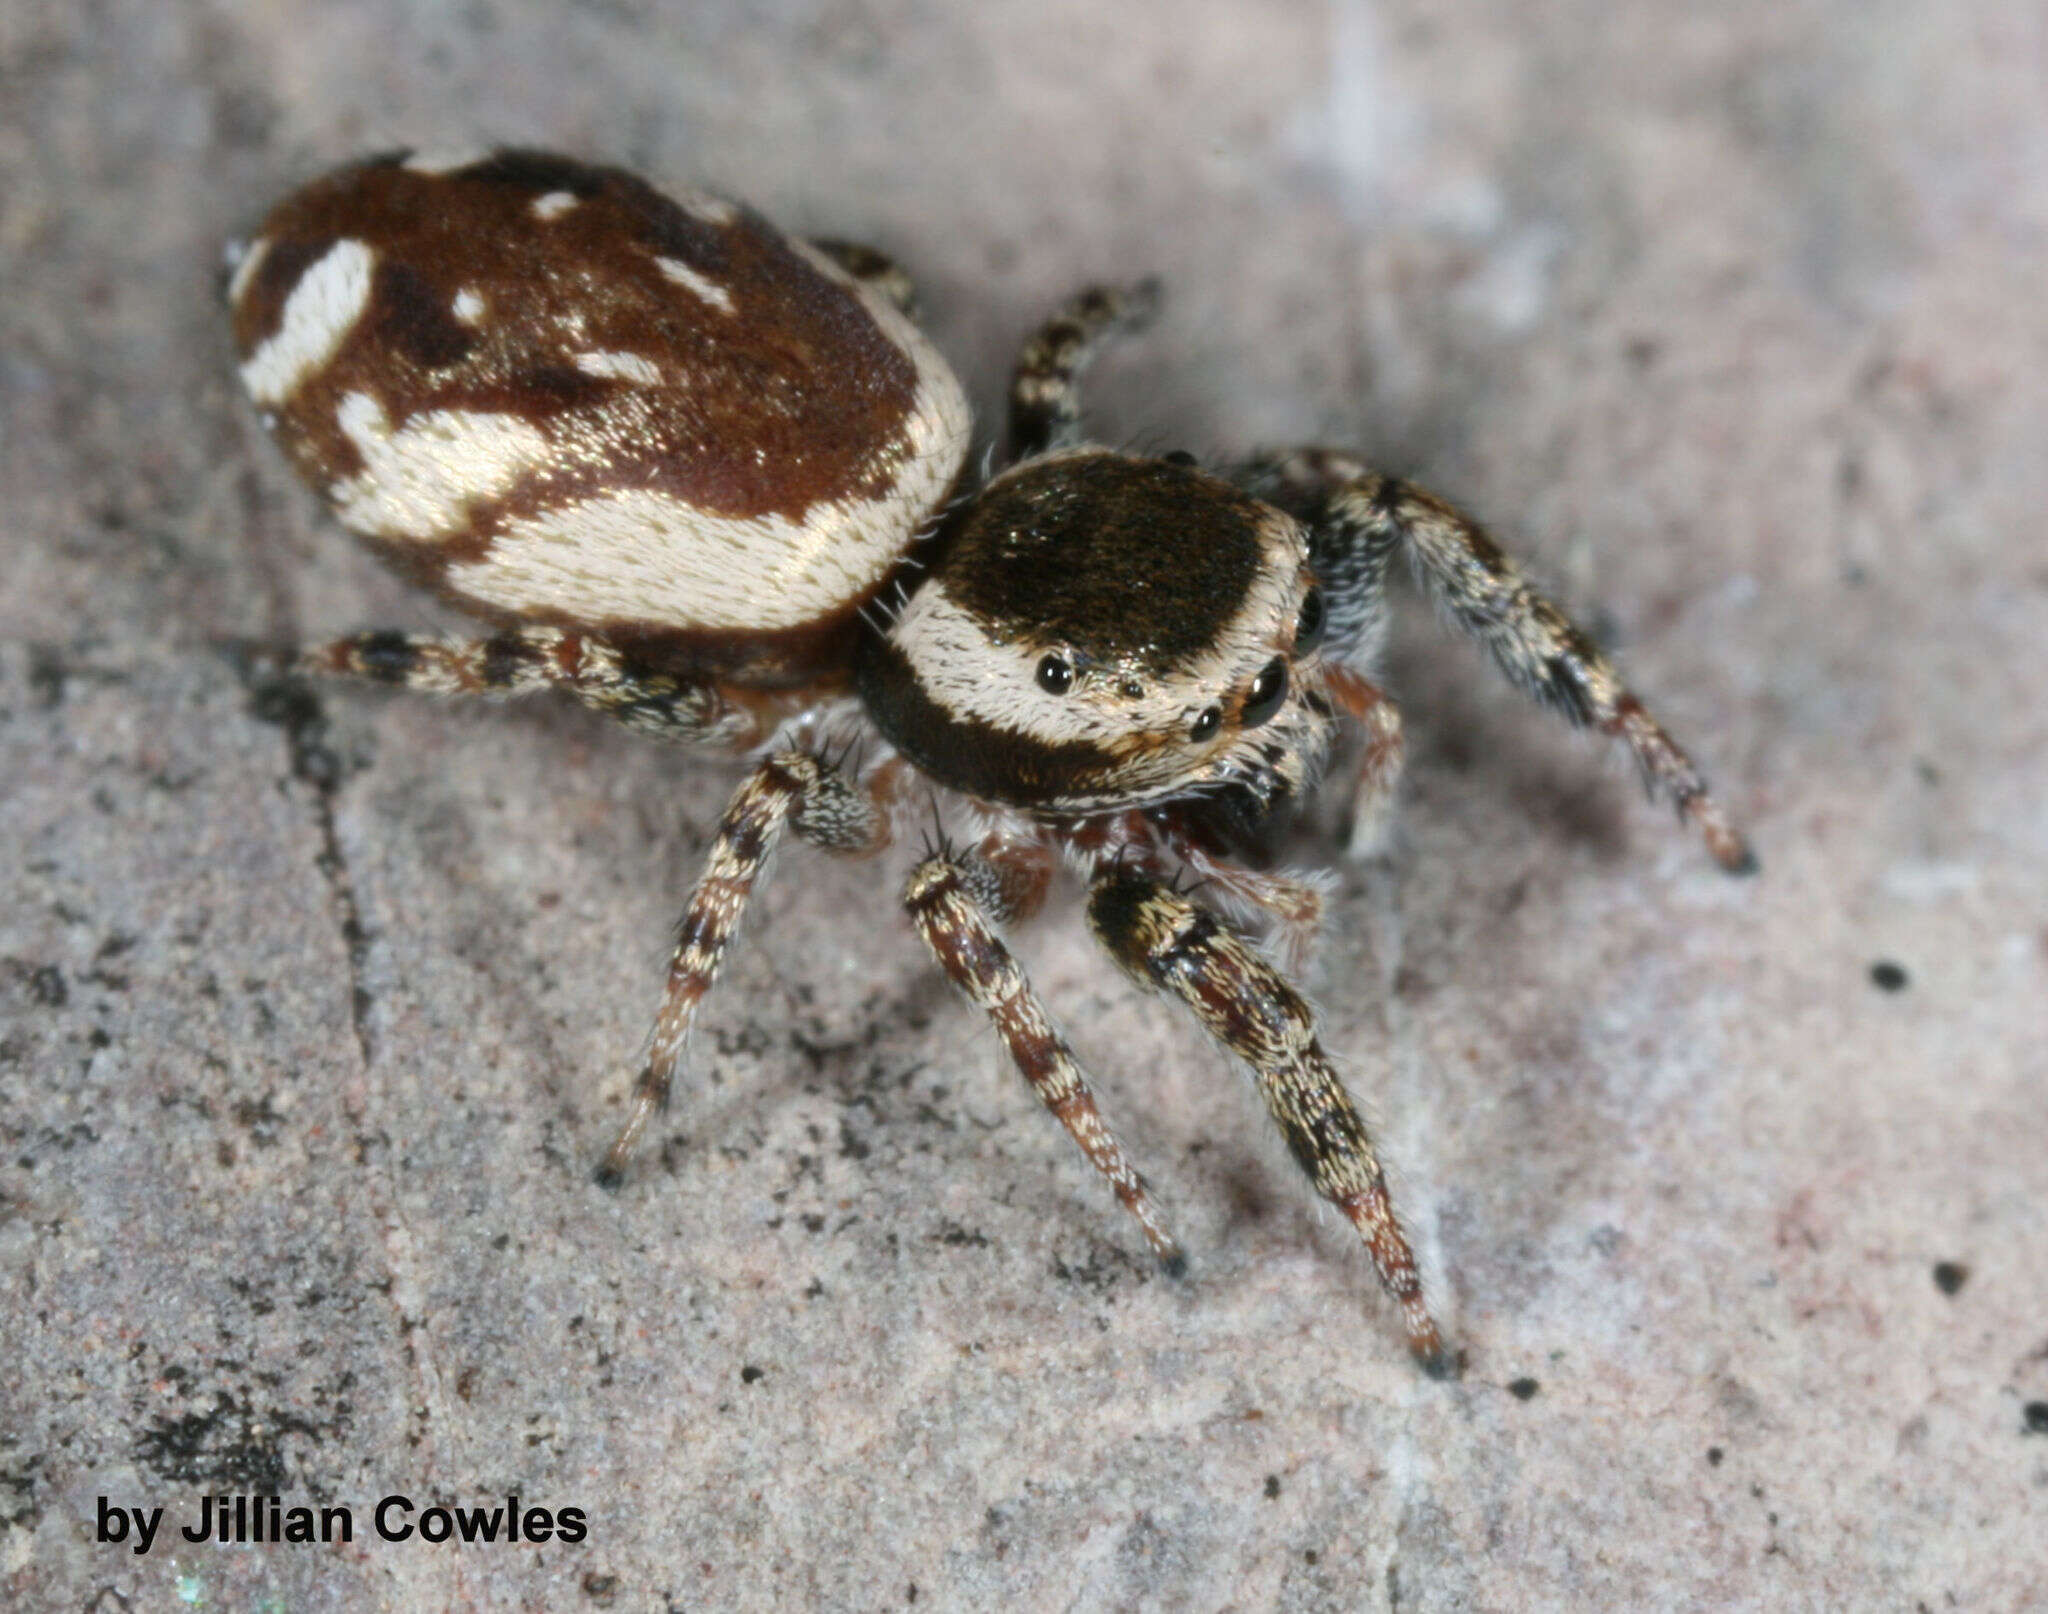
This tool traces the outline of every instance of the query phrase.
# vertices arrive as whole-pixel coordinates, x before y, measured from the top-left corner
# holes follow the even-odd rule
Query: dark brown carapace
[[[1316,787],[1340,724],[1364,730],[1352,812],[1352,852],[1380,851],[1403,752],[1397,709],[1370,678],[1384,632],[1386,574],[1396,552],[1516,684],[1566,717],[1618,737],[1732,873],[1754,865],[1692,765],[1594,646],[1469,519],[1431,495],[1324,450],[1272,455],[1215,470],[1085,443],[1077,380],[1104,339],[1148,320],[1155,288],[1090,289],[1025,344],[1011,385],[1008,465],[976,487],[966,476],[972,431],[961,386],[911,319],[908,280],[871,248],[792,239],[743,206],[705,194],[669,198],[628,173],[533,151],[441,160],[400,153],[336,171],[281,202],[238,258],[229,289],[244,384],[299,472],[380,556],[495,630],[476,639],[362,632],[307,653],[307,669],[452,695],[560,691],[649,733],[752,758],[686,908],[645,1066],[601,1176],[616,1183],[640,1134],[666,1104],[698,1012],[783,831],[840,854],[878,854],[913,817],[939,830],[902,890],[908,917],[950,979],[989,1016],[1034,1091],[1084,1150],[1170,1270],[1183,1256],[1094,1101],[1081,1067],[998,934],[1036,909],[1062,861],[1088,881],[1090,929],[1133,981],[1176,997],[1244,1064],[1314,1188],[1354,1223],[1426,1369],[1454,1372],[1368,1134],[1295,987],[1234,926],[1267,927],[1288,960],[1304,954],[1322,914],[1319,883],[1242,864],[1232,850],[1279,803]],[[1200,879],[1221,916],[1182,895],[1182,876]]]

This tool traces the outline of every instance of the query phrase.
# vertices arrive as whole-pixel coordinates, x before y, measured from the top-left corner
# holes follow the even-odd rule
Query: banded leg
[[[1144,1182],[1101,1117],[1082,1069],[1047,1014],[1018,963],[996,934],[993,926],[1009,916],[1005,890],[1018,884],[981,858],[941,853],[926,859],[913,871],[904,891],[904,905],[921,936],[953,984],[989,1016],[1018,1067],[1048,1111],[1062,1124],[1137,1223],[1165,1270],[1176,1277],[1185,1271],[1185,1257],[1150,1201]]]
[[[911,277],[891,258],[874,248],[858,242],[834,238],[816,238],[810,244],[858,280],[877,291],[905,315],[914,316],[916,312],[916,291]]]
[[[682,678],[636,666],[626,653],[602,637],[546,627],[522,627],[472,639],[379,630],[358,633],[304,653],[298,667],[306,673],[359,677],[382,684],[431,694],[504,697],[558,690],[634,729],[693,744],[743,746],[758,738],[764,715],[731,698],[711,680]]]
[[[1009,455],[1013,461],[1081,441],[1078,379],[1109,338],[1142,330],[1156,312],[1161,288],[1154,278],[1126,288],[1094,286],[1080,293],[1028,339],[1016,360],[1009,398]]]
[[[1270,1113],[1318,1193],[1343,1213],[1362,1236],[1383,1287],[1401,1306],[1410,1351],[1432,1378],[1455,1377],[1460,1367],[1427,1307],[1412,1252],[1392,1209],[1384,1174],[1362,1119],[1321,1046],[1310,1006],[1263,957],[1216,919],[1149,875],[1113,869],[1097,878],[1089,904],[1090,928],[1120,966],[1140,985],[1176,996],[1191,1008],[1206,1030],[1251,1069]]]
[[[763,760],[740,786],[724,812],[702,872],[686,906],[670,962],[665,991],[625,1123],[596,1175],[601,1186],[618,1186],[627,1161],[651,1118],[667,1106],[675,1073],[683,1057],[700,1004],[713,985],[751,897],[785,827],[829,850],[857,853],[879,850],[888,840],[887,815],[824,760],[788,750]]]
[[[1460,627],[1484,644],[1509,681],[1577,726],[1592,726],[1628,745],[1652,794],[1668,796],[1726,872],[1752,874],[1758,865],[1750,848],[1712,797],[1691,759],[1624,684],[1612,663],[1563,611],[1529,584],[1514,563],[1476,522],[1434,495],[1394,478],[1371,473],[1346,456],[1307,451],[1283,461],[1282,478],[1302,485],[1322,480],[1328,492],[1314,546],[1319,571],[1328,553],[1341,576],[1345,557],[1378,588],[1386,554],[1395,545],[1405,549],[1424,588]]]

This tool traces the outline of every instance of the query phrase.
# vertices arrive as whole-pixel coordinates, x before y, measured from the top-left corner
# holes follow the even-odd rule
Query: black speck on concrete
[[[1909,983],[1909,975],[1902,966],[1892,960],[1880,960],[1870,966],[1869,975],[1872,983],[1886,993],[1897,993],[1904,990]]]
[[[2048,1435],[2048,1400],[2037,1400],[2026,1403],[2023,1412],[2026,1433]]]
[[[1706,1459],[1710,1466],[1718,1468],[1724,1460],[1724,1453],[1723,1448],[1716,1446],[1710,1446],[1706,1452]]]
[[[1540,1387],[1538,1380],[1532,1377],[1520,1377],[1509,1382],[1506,1387],[1511,1394],[1521,1401],[1528,1401],[1537,1394]]]
[[[1280,1495],[1282,1487],[1279,1477],[1274,1474],[1270,1474],[1265,1477],[1263,1489],[1263,1494],[1267,1500],[1277,1499]]]
[[[1953,1296],[1964,1286],[1970,1275],[1970,1269],[1966,1264],[1946,1260],[1935,1263],[1932,1270],[1933,1282],[1944,1295]]]
[[[743,1383],[751,1385],[761,1380],[765,1375],[765,1369],[750,1364],[742,1367],[740,1374]]]

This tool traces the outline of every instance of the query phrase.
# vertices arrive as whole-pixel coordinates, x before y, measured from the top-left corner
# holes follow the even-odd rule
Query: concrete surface
[[[18,1608],[2028,1609],[2047,1604],[2048,1295],[2048,454],[2048,22],[2004,0],[1227,4],[611,3],[13,0],[0,13],[0,1283],[0,1600]],[[1070,900],[1019,941],[1195,1257],[1185,1285],[1155,1280],[1105,1193],[920,959],[874,870],[791,859],[710,1013],[695,1084],[622,1194],[589,1184],[656,994],[665,935],[731,778],[555,707],[470,711],[352,692],[256,711],[213,641],[435,620],[316,512],[235,397],[215,287],[221,242],[288,184],[365,148],[523,138],[736,189],[798,228],[874,238],[919,275],[932,329],[986,407],[1019,331],[1081,278],[1160,271],[1172,311],[1095,389],[1107,434],[1208,453],[1309,439],[1350,443],[1481,510],[1598,623],[1757,838],[1764,878],[1726,882],[1598,749],[1525,710],[1417,611],[1392,664],[1415,746],[1398,857],[1343,879],[1318,984],[1333,1039],[1375,1109],[1467,1379],[1419,1378],[1347,1232],[1315,1213],[1243,1083],[1162,1005],[1135,1000],[1087,950]],[[434,1546],[374,1537],[375,1501],[489,1502],[585,1511],[582,1544]],[[216,1491],[355,1508],[351,1546],[217,1547],[171,1538]],[[96,1540],[99,1498],[171,1521],[148,1555]]]

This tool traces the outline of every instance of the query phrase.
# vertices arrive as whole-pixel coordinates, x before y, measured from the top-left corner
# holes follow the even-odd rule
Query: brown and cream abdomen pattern
[[[738,204],[699,194],[672,200],[626,172],[532,151],[505,151],[451,162],[397,154],[326,175],[277,206],[236,264],[229,290],[244,383],[289,456],[345,523],[400,569],[487,620],[545,622],[608,633],[666,659],[777,682],[820,662],[954,485],[971,429],[962,391],[945,362],[903,313],[817,252]]]

